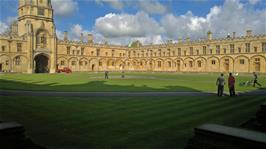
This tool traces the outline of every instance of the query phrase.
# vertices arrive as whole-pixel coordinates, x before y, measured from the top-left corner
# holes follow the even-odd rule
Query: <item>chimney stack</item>
[[[252,30],[247,30],[246,33],[247,38],[248,37],[252,36]]]
[[[182,43],[183,39],[182,38],[178,38],[178,43]]]
[[[233,38],[236,38],[236,32],[233,32]]]
[[[89,44],[93,44],[93,35],[92,34],[88,34],[87,44],[88,43]]]
[[[83,44],[84,39],[83,32],[82,34],[81,32],[80,40]]]
[[[212,33],[213,32],[209,31],[207,33],[208,40],[212,40]]]
[[[64,33],[64,41],[68,41],[68,32],[66,30]]]
[[[187,43],[191,42],[190,41],[190,37],[187,37],[186,40]]]

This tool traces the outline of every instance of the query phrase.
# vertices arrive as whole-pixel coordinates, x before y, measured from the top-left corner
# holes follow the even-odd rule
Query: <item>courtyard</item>
[[[141,149],[168,148],[182,149],[186,146],[187,142],[193,135],[193,128],[205,123],[213,123],[237,127],[253,116],[256,112],[260,104],[266,101],[265,96],[245,96],[231,97],[225,96],[220,98],[215,96],[216,88],[215,84],[218,74],[170,73],[126,72],[125,78],[121,78],[121,73],[117,72],[110,72],[109,79],[104,79],[104,72],[97,73],[50,74],[1,74],[0,82],[2,91],[8,90],[17,91],[47,92],[51,94],[54,92],[63,92],[92,93],[99,92],[99,94],[112,93],[166,93],[178,92],[197,93],[212,93],[211,95],[205,96],[185,96],[181,95],[173,96],[157,96],[157,97],[146,95],[136,97],[134,96],[94,96],[82,97],[34,96],[27,95],[21,96],[1,96],[0,101],[0,121],[17,121],[25,126],[27,135],[36,143],[51,149],[116,148],[137,148]],[[242,93],[255,91],[259,89],[249,86],[240,86],[239,83],[248,81],[252,79],[251,75],[247,74],[240,74],[236,77],[237,81],[236,90]],[[265,75],[259,75],[259,81],[264,87],[266,83]],[[228,91],[227,86],[224,91]]]

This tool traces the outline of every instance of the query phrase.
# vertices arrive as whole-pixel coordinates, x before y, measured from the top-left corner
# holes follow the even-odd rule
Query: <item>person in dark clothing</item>
[[[105,71],[105,79],[109,79],[109,75],[108,77],[109,73],[108,71]]]
[[[218,96],[223,96],[224,87],[225,83],[225,81],[223,73],[217,78],[216,85],[218,86],[217,95]]]
[[[233,73],[229,73],[228,84],[228,85],[230,96],[235,96],[235,79],[233,75],[231,74]]]
[[[256,73],[254,71],[253,74],[253,78],[254,76],[253,82],[253,86],[254,88],[256,84],[260,86],[261,88],[261,84],[259,83],[258,82],[258,77]]]

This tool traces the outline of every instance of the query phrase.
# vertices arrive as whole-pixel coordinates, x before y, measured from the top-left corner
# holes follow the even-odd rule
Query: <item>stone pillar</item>
[[[68,32],[66,30],[64,33],[64,41],[68,41]]]
[[[246,37],[248,37],[252,36],[252,30],[247,30],[246,33]]]
[[[208,40],[212,40],[212,32],[210,31],[207,32]]]
[[[89,44],[93,44],[94,40],[93,42],[93,35],[92,34],[88,34],[87,44],[88,43]]]
[[[84,38],[83,33],[81,33],[80,40],[83,44],[84,41]]]

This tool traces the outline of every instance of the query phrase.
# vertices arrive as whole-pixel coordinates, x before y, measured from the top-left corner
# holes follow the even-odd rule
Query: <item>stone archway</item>
[[[38,54],[40,55],[36,55],[34,59],[35,63],[35,73],[49,73],[49,68],[48,66],[49,62],[49,58],[46,56],[42,54]]]

